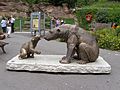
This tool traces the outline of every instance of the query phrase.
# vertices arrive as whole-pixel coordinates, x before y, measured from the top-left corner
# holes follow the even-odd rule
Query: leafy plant
[[[93,14],[92,15],[92,19],[94,19],[96,17],[94,16],[97,10],[98,9],[91,9],[81,8],[80,10],[76,11],[76,16],[78,20],[79,26],[87,30],[89,30],[90,26],[91,23],[87,22],[86,19],[86,15],[89,13]]]
[[[115,29],[117,37],[120,33],[120,27],[119,27]]]
[[[120,22],[120,3],[118,2],[103,2],[105,3],[101,2],[97,2],[97,3],[90,6],[87,6],[83,7],[76,11],[76,16],[78,20],[79,26],[81,26],[81,27],[86,29],[89,30],[90,26],[89,28],[90,24],[86,21],[85,16],[87,13],[92,13],[93,17],[92,19],[93,21],[97,21],[99,23],[105,23],[103,22],[108,23],[114,22],[117,23],[119,26]]]
[[[54,5],[62,5],[63,3],[67,3],[70,9],[71,8],[75,7],[75,2],[76,4],[77,0],[48,0],[48,2]]]
[[[75,24],[74,19],[68,18],[64,18],[65,25],[66,24],[74,24],[74,22]]]
[[[77,0],[77,6],[80,7],[93,4],[94,3],[98,1],[99,0]]]
[[[120,1],[120,0],[107,0],[110,1]]]
[[[109,19],[108,21],[109,17],[107,10],[102,9],[104,10],[99,10],[96,14],[96,21],[100,23],[108,23]]]
[[[116,34],[115,30],[111,29],[102,29],[104,30],[99,30],[95,32],[96,37],[97,36],[99,47],[105,49],[116,50],[120,50],[120,36],[116,36]]]

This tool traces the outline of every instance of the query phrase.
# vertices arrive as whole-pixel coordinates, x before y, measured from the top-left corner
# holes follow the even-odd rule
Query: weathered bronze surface
[[[4,33],[0,32],[0,40],[6,39],[5,38],[5,37]]]
[[[5,53],[6,53],[4,49],[4,47],[7,43],[8,45],[8,43],[1,41],[0,42],[0,46],[4,54]]]
[[[42,52],[35,50],[35,48],[37,44],[40,39],[40,36],[34,36],[30,41],[23,44],[20,50],[19,60],[20,59],[33,58],[34,58],[34,53],[39,54]]]
[[[83,29],[78,27],[75,25],[66,24],[55,28],[47,33],[44,38],[49,41],[49,40],[53,40],[59,38],[64,39],[66,41],[67,45],[67,52],[66,56],[63,57],[61,61],[60,59],[60,63],[67,64],[71,62],[71,58],[72,60],[73,58],[78,60],[78,63],[83,64],[85,64],[91,62],[95,62],[99,55],[99,48],[97,44],[97,41],[95,36],[93,36],[89,33]]]

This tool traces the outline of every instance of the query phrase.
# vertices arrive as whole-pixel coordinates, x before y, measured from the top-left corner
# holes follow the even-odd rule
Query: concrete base
[[[9,61],[8,61],[6,65],[6,69],[11,70],[18,70],[33,71],[39,71],[52,72],[56,72],[71,73],[110,73],[111,71],[111,67],[103,58],[99,56],[96,62],[94,62],[86,64],[78,64],[77,61],[73,60],[73,62],[69,64],[63,64],[59,63],[59,59],[60,61],[63,56],[64,55],[35,55],[35,58],[32,58],[21,60],[18,59],[18,56],[16,56]]]

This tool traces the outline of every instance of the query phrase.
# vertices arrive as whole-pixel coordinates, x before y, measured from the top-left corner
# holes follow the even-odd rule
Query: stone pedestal
[[[108,74],[106,73],[111,73],[111,67],[103,58],[99,56],[96,62],[94,62],[86,64],[78,64],[77,61],[73,60],[72,63],[68,64],[63,64],[59,63],[59,59],[60,61],[61,59],[64,55],[35,55],[35,58],[32,58],[21,60],[18,59],[18,56],[16,56],[9,61],[8,61],[6,65],[6,69],[11,70],[18,70],[33,71],[38,71],[51,72],[55,72],[70,73],[104,73]]]

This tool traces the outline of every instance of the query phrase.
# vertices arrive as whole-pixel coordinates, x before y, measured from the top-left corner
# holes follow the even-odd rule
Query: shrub
[[[74,19],[70,18],[63,18],[63,19],[66,25],[67,24],[75,24]]]
[[[96,18],[95,16],[96,20],[95,18],[96,22],[103,23],[108,23],[109,19],[108,11],[103,9],[101,10],[99,10],[96,14]]]
[[[89,5],[94,4],[92,3],[99,1],[97,0],[77,0],[77,6],[79,7]]]
[[[77,0],[48,0],[48,2],[54,5],[62,5],[63,3],[67,3],[70,8],[73,7],[71,8],[75,7],[75,2],[76,4]]]
[[[79,26],[87,30],[89,30],[90,26],[91,23],[88,23],[86,20],[86,15],[89,13],[91,13],[93,17],[94,20],[95,16],[94,16],[97,10],[98,9],[89,9],[83,8],[80,10],[76,11],[76,16],[78,20]]]
[[[116,36],[116,34],[115,30],[111,29],[102,29],[104,30],[99,30],[95,32],[96,37],[97,36],[99,47],[105,49],[116,50],[120,50],[120,36]]]
[[[54,5],[63,5],[61,4],[65,1],[63,0],[49,0],[48,2],[53,4]]]
[[[105,3],[97,3],[91,6],[86,6],[82,8],[81,9],[76,11],[76,16],[78,20],[79,26],[83,27],[81,28],[89,29],[90,25],[91,24],[87,22],[85,18],[86,14],[88,13],[92,13],[93,17],[93,19],[92,20],[97,22],[100,23],[105,23],[103,22],[108,23],[114,22],[117,23],[119,26],[120,22],[120,10],[119,6],[120,8],[120,3],[118,2],[119,3],[113,2],[107,2]]]
[[[120,27],[116,28],[116,35],[118,36],[120,33]]]
[[[107,0],[110,1],[120,1],[120,0]]]

